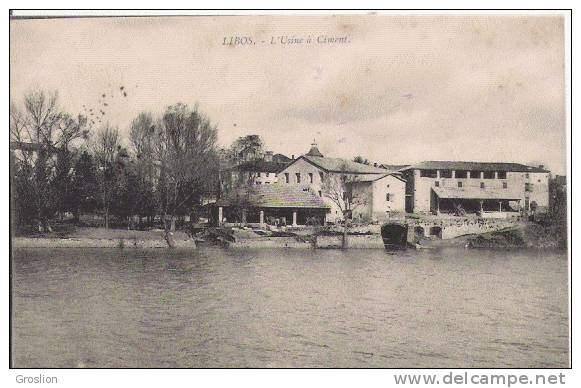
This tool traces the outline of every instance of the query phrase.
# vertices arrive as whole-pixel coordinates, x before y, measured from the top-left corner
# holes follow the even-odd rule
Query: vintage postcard
[[[10,96],[11,368],[570,368],[568,213],[566,12],[454,13],[262,13],[238,15],[233,11],[228,15],[33,17],[12,14],[10,22]],[[50,374],[21,376],[22,382],[55,382]]]

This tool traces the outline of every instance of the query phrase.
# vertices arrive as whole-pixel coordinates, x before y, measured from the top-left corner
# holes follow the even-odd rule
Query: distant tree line
[[[132,122],[128,139],[122,139],[119,129],[106,123],[94,129],[85,116],[68,114],[59,106],[57,93],[38,90],[25,94],[23,104],[10,103],[11,172],[11,202],[14,225],[17,230],[33,229],[42,232],[51,232],[51,220],[62,218],[65,213],[71,213],[76,221],[84,213],[102,213],[105,227],[109,227],[111,215],[125,220],[131,228],[134,219],[152,221],[156,218],[162,222],[169,245],[173,244],[171,233],[178,217],[186,215],[197,218],[196,210],[205,197],[216,194],[219,189],[219,153],[216,145],[218,129],[198,108],[179,103],[169,106],[158,118],[147,112],[140,113]]]

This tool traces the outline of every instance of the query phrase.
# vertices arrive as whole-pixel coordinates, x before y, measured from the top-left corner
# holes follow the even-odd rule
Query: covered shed
[[[324,224],[329,208],[322,199],[307,186],[300,186],[274,184],[270,185],[251,185],[236,189],[216,202],[211,209],[211,222],[215,225],[219,225],[225,222],[252,223],[279,225],[305,225],[311,223]]]
[[[467,212],[514,212],[519,211],[520,203],[520,197],[518,193],[512,193],[505,190],[483,190],[476,188],[469,187],[465,188],[441,187],[432,187],[432,211],[439,213],[451,213],[456,212],[460,208]]]

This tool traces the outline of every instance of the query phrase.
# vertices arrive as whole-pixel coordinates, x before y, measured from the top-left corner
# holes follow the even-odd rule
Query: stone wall
[[[347,235],[348,243],[347,247],[351,249],[368,249],[372,248],[377,249],[383,249],[384,247],[383,241],[380,234],[374,234],[370,235]],[[342,240],[342,235],[335,235],[333,236],[317,236],[317,248],[341,248]]]
[[[449,239],[464,235],[491,232],[500,230],[516,226],[518,221],[510,219],[492,219],[470,218],[454,218],[452,219],[416,220],[408,221],[409,228],[408,231],[408,241],[412,241],[413,237],[417,234],[416,228],[422,228],[424,237],[433,237],[445,239]]]

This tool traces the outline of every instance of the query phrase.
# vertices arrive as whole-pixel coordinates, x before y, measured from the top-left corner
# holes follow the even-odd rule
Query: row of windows
[[[507,182],[502,182],[502,187],[503,189],[507,189],[508,185]],[[460,188],[464,187],[463,186],[463,182],[458,180],[457,185]],[[480,182],[480,188],[483,189],[485,188],[485,182]],[[435,187],[440,187],[440,182],[438,181],[434,181]]]
[[[495,171],[485,171],[469,170],[455,170],[454,177],[460,179],[464,178],[468,178],[468,172],[470,172],[470,179],[481,179],[481,177],[484,179],[506,179],[508,174],[504,171],[498,171],[495,175]],[[439,171],[439,178],[452,178],[453,175],[452,170],[424,170],[420,170],[420,177],[437,178],[438,176],[438,171]]]
[[[302,178],[301,173],[295,173],[295,183],[299,184],[302,182]],[[313,173],[308,173],[307,176],[307,182],[312,184],[313,182],[314,184],[314,177]],[[285,183],[290,183],[290,173],[284,173],[285,177]],[[324,179],[324,174],[321,172],[319,172],[320,180],[323,181]]]

